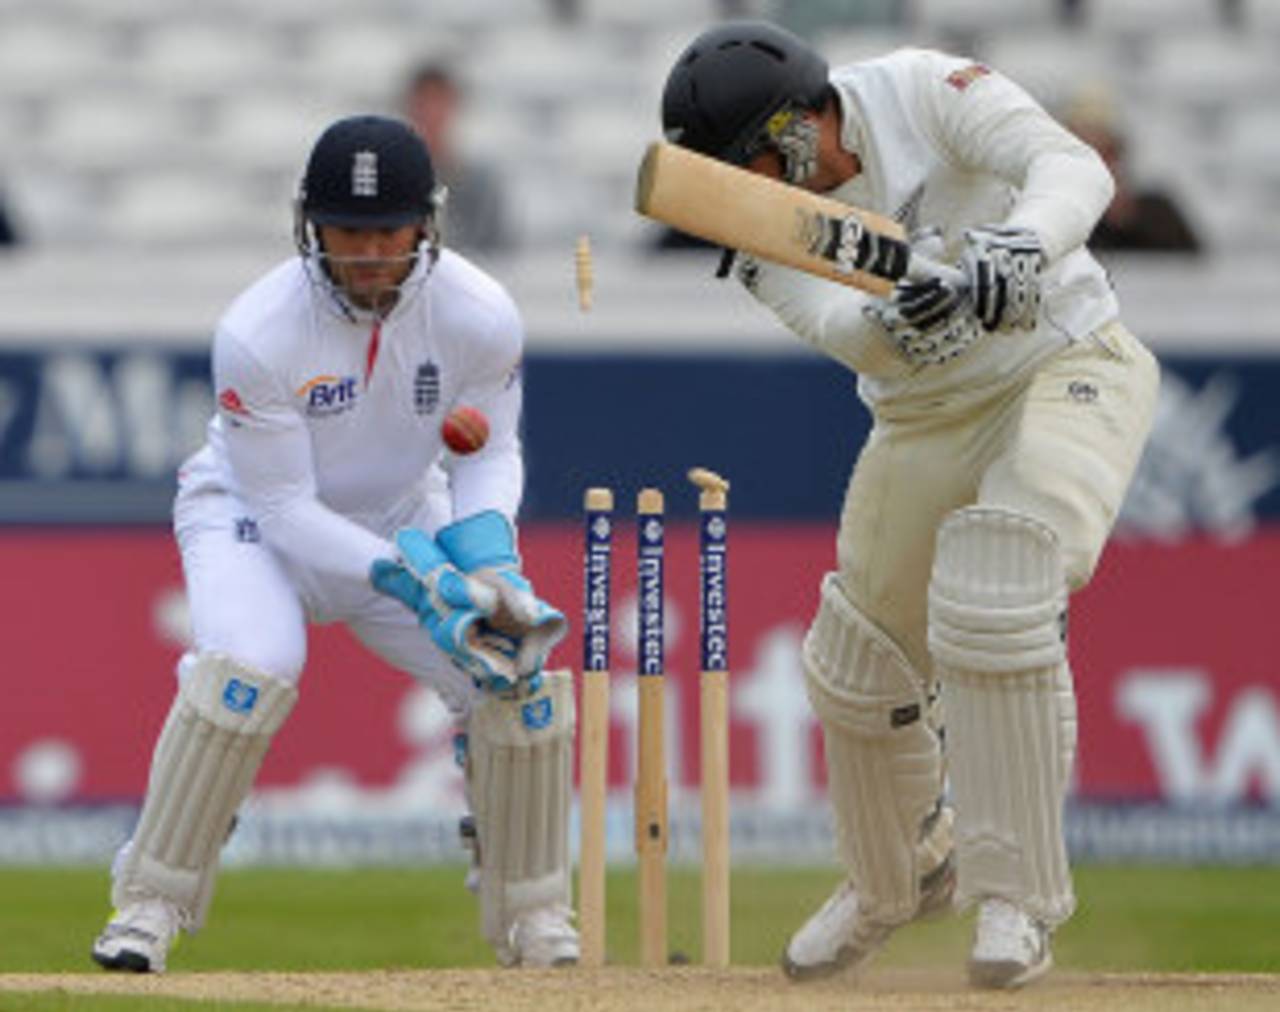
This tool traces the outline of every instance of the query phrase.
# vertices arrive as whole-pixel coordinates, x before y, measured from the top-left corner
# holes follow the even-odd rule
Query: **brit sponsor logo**
[[[356,376],[347,376],[321,375],[311,379],[298,388],[296,395],[304,400],[304,410],[309,417],[327,417],[342,413],[355,407],[358,394],[358,381]]]
[[[260,531],[255,519],[248,517],[236,517],[234,521],[234,534],[237,541],[243,543],[259,543],[261,539]]]

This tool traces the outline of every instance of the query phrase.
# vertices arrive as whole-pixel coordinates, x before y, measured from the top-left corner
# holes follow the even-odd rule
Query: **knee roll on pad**
[[[145,804],[131,841],[115,872],[112,901],[118,908],[132,900],[158,894],[174,903],[183,914],[184,927],[191,931],[201,927],[210,900],[219,851],[228,834],[237,809],[249,791],[271,741],[297,702],[296,687],[240,664],[223,654],[197,654],[182,681],[153,754]]]
[[[1062,807],[1074,750],[1075,700],[1067,665],[1063,629],[1067,593],[1057,539],[1052,530],[1031,517],[1000,509],[976,507],[954,511],[940,527],[929,595],[929,643],[944,690],[952,793],[957,808],[958,900],[962,905],[989,896],[1002,896],[1053,927],[1070,916],[1074,903],[1062,826]]]
[[[823,726],[831,802],[836,822],[840,855],[859,897],[859,908],[870,920],[893,925],[914,917],[919,905],[921,880],[951,853],[951,817],[939,817],[943,778],[940,740],[924,680],[911,666],[898,646],[848,600],[835,574],[828,574],[823,583],[820,608],[804,642],[803,662],[809,698]]]
[[[1066,586],[1057,536],[1052,529],[1032,517],[996,508],[974,507],[953,511],[939,529],[929,593],[929,646],[934,659],[956,668],[993,672],[1011,672],[1054,665],[1065,661]]]
[[[496,946],[505,944],[514,919],[523,912],[552,903],[570,903],[568,829],[575,716],[572,679],[568,671],[546,671],[540,692],[526,700],[510,700],[487,694],[480,697],[471,714],[468,729],[468,790],[475,816],[480,858],[480,910],[483,935]]]

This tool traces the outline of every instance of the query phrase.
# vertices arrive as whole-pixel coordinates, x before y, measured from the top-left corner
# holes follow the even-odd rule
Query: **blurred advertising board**
[[[526,432],[530,464],[530,507],[521,538],[526,564],[543,593],[578,618],[582,595],[580,496],[587,484],[610,484],[618,494],[619,535],[615,543],[610,845],[618,857],[627,853],[635,726],[633,494],[645,482],[664,486],[673,518],[668,535],[668,755],[675,856],[697,853],[696,494],[682,476],[691,463],[714,467],[730,477],[731,766],[735,854],[822,861],[832,855],[820,737],[804,693],[798,647],[816,604],[818,579],[834,562],[834,520],[850,462],[867,424],[845,374],[814,359],[786,356],[775,360],[536,358],[530,361]],[[1091,586],[1073,599],[1071,655],[1080,699],[1081,738],[1071,824],[1073,850],[1098,857],[1259,860],[1280,854],[1280,625],[1273,620],[1280,579],[1280,361],[1187,359],[1168,362],[1157,429],[1113,541]],[[0,610],[9,689],[0,722],[0,860],[97,857],[126,832],[145,782],[151,746],[170,703],[188,625],[178,557],[164,521],[174,467],[208,416],[207,378],[199,355],[66,351],[0,355]],[[449,718],[434,696],[373,658],[339,627],[315,628],[299,706],[273,747],[236,845],[246,859],[461,858],[453,828],[463,804]],[[555,663],[578,668],[582,644],[572,637],[557,652]]]

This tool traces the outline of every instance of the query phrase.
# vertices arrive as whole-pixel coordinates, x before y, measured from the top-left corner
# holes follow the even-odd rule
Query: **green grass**
[[[461,867],[335,871],[272,869],[230,870],[223,874],[209,927],[180,946],[169,962],[172,970],[298,970],[492,966],[492,954],[479,938],[475,899],[463,889]],[[1280,868],[1087,867],[1076,870],[1081,909],[1055,938],[1056,963],[1075,970],[1280,972],[1274,925],[1280,924]],[[87,949],[107,914],[107,875],[104,869],[8,869],[0,869],[0,972],[94,972]],[[773,964],[787,937],[824,898],[838,877],[834,870],[736,869],[733,878],[733,956],[735,963]],[[886,965],[960,964],[969,944],[969,916],[913,926],[894,937],[882,959]],[[699,884],[696,869],[672,869],[669,878],[671,948],[698,960],[700,952]],[[626,964],[637,961],[635,878],[629,870],[616,870],[608,879],[610,961]],[[137,1008],[139,999],[98,999],[56,993],[39,997],[0,994],[0,1012]],[[146,1004],[146,1010],[235,1008],[237,1012],[266,1006],[171,1001],[169,1006]]]

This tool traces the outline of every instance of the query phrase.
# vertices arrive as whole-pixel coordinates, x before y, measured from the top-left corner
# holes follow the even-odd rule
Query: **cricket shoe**
[[[802,982],[821,978],[861,965],[884,944],[898,925],[880,923],[860,916],[857,893],[846,878],[824,904],[791,938],[781,958],[782,969],[789,979]],[[953,856],[948,855],[941,864],[921,880],[921,897],[914,919],[935,915],[950,909],[956,881]]]
[[[152,898],[131,903],[114,913],[103,931],[95,941],[92,950],[92,959],[107,970],[161,973],[165,970],[167,953],[176,942],[181,920],[177,907],[163,898]]]
[[[1048,928],[1005,899],[992,897],[981,901],[978,912],[975,944],[969,962],[969,979],[974,986],[995,989],[1012,989],[1021,987],[1043,976],[1052,967]]]
[[[496,948],[498,961],[504,966],[545,967],[565,966],[577,964],[580,956],[579,936],[572,924],[572,912],[567,905],[556,903],[534,909],[517,916],[508,934],[508,944]]]

